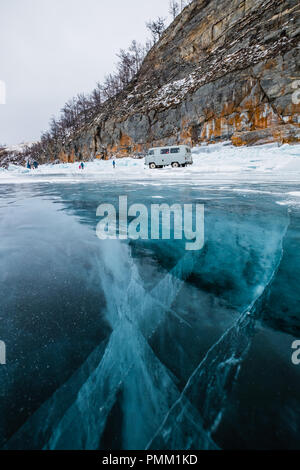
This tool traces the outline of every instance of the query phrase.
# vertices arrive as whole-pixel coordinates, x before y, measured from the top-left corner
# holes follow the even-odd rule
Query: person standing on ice
[[[116,162],[117,161],[113,160],[113,167],[115,170],[116,166]]]
[[[29,160],[27,160],[27,169],[31,169],[31,166]]]

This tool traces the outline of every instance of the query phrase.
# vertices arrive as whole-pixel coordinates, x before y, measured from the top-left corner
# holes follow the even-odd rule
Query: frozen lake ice
[[[0,279],[1,283],[0,338],[6,344],[7,364],[0,367],[0,447],[8,449],[129,449],[300,448],[300,367],[292,363],[292,343],[300,337],[299,279],[300,269],[300,146],[276,145],[234,150],[229,144],[194,149],[195,166],[185,169],[148,170],[140,160],[123,159],[114,171],[111,162],[90,162],[82,173],[76,164],[44,166],[33,172],[14,167],[0,172]],[[200,252],[185,252],[183,241],[136,240],[99,240],[96,235],[96,208],[103,202],[117,204],[118,195],[127,195],[130,203],[205,204],[205,246]]]

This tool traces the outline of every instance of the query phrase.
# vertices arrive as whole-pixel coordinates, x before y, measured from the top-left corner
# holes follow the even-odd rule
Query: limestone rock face
[[[184,143],[193,145],[202,142],[213,142],[231,139],[235,145],[249,145],[274,141],[283,142],[300,142],[299,122],[300,100],[297,90],[300,86],[300,73],[299,69],[300,57],[299,39],[300,29],[299,0],[194,0],[175,20],[148,54],[138,75],[128,88],[114,99],[106,103],[104,112],[84,128],[62,148],[59,157],[67,161],[76,158],[103,158],[113,155],[120,157],[144,151],[151,146]]]

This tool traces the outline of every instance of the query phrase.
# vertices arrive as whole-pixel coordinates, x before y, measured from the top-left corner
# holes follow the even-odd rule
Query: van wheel
[[[179,167],[179,163],[175,162],[173,163],[172,164],[173,169],[174,168],[178,168]]]
[[[155,169],[156,168],[156,164],[154,163],[150,163],[149,167],[151,168],[149,169]]]

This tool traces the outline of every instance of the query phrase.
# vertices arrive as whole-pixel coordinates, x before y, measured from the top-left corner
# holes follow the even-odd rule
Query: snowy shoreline
[[[225,143],[196,147],[192,150],[194,163],[191,167],[175,169],[168,167],[162,169],[150,170],[144,163],[144,159],[138,160],[131,158],[118,159],[114,170],[111,161],[96,160],[86,163],[84,171],[79,170],[79,162],[73,163],[49,164],[41,165],[38,170],[28,170],[27,168],[14,165],[10,165],[8,169],[0,169],[0,184],[47,183],[72,183],[96,181],[133,182],[137,184],[153,184],[154,181],[169,184],[196,184],[242,182],[300,182],[300,145],[284,145],[272,144],[250,147],[236,147],[225,142]]]

